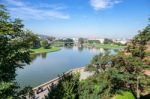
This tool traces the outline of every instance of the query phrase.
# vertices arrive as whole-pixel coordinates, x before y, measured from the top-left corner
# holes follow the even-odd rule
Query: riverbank
[[[93,44],[87,43],[83,45],[89,47],[101,48],[114,49],[120,49],[125,47],[125,46],[114,44],[101,44],[95,43]]]
[[[95,72],[91,72],[85,71],[85,67],[82,67],[78,68],[72,69],[64,73],[62,73],[64,74],[59,76],[61,77],[57,77],[53,79],[38,86],[34,88],[33,87],[33,91],[34,93],[36,98],[41,99],[42,99],[46,96],[44,95],[47,95],[49,91],[48,91],[51,85],[57,85],[60,79],[61,80],[63,76],[64,75],[68,75],[73,74],[80,73],[80,81],[85,79],[88,78],[88,77],[93,75],[94,73]],[[39,92],[39,89],[41,89],[43,90]]]
[[[61,48],[57,47],[53,47],[46,49],[42,47],[41,48],[35,49],[31,49],[32,52],[30,53],[35,54],[46,53],[53,52],[61,50]]]

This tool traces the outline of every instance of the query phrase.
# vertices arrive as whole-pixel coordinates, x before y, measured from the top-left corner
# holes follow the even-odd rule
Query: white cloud
[[[15,6],[23,6],[25,5],[21,2],[14,0],[7,0],[5,1],[9,4],[11,4]]]
[[[10,11],[11,15],[15,16],[13,17],[18,17],[25,20],[28,19],[34,19],[38,20],[49,19],[55,19],[53,18],[62,19],[68,19],[71,17],[68,14],[64,13],[65,7],[60,5],[55,4],[57,5],[52,4],[54,5],[43,4],[35,6],[34,4],[34,6],[28,3],[23,2],[14,0],[6,0],[6,2],[8,6],[8,10]]]
[[[96,10],[100,10],[112,7],[114,4],[117,4],[121,2],[120,0],[90,0],[90,3],[92,7]]]

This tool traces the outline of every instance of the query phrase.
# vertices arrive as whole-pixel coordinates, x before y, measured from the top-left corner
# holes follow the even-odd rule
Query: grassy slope
[[[58,47],[52,47],[48,49],[44,49],[43,47],[36,49],[32,49],[30,50],[34,52],[31,53],[35,54],[34,53],[38,54],[39,53],[43,53],[54,52],[60,50],[60,48]]]
[[[93,46],[97,48],[114,48],[112,49],[119,48],[124,48],[126,46],[121,46],[114,44],[100,44],[97,43],[93,44],[87,44],[85,45],[92,46]]]
[[[123,92],[119,95],[117,95],[112,98],[113,99],[135,99],[135,98],[132,93],[128,92]]]

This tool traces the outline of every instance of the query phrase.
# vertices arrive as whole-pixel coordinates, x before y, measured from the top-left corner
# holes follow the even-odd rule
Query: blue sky
[[[110,38],[130,38],[137,34],[137,30],[142,30],[148,23],[148,19],[150,16],[150,0],[0,0],[1,3],[5,4],[10,13],[13,17],[18,17],[22,19],[24,24],[25,24],[25,28],[30,29],[34,32],[36,33],[55,36],[60,37],[82,37],[103,38],[105,37]]]

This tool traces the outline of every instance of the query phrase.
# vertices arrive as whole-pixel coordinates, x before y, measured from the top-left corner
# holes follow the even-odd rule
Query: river
[[[35,87],[54,78],[58,76],[58,74],[62,74],[62,73],[74,68],[85,66],[90,63],[90,62],[94,55],[96,55],[100,53],[104,53],[105,51],[105,50],[101,48],[102,49],[92,49],[76,47],[68,48],[64,48],[63,46],[60,51],[49,53],[42,54],[38,55],[35,56],[33,60],[30,64],[25,66],[24,69],[18,69],[17,71],[17,75],[16,80],[22,88],[29,85],[33,87]],[[111,53],[115,53],[115,51],[110,49]]]

